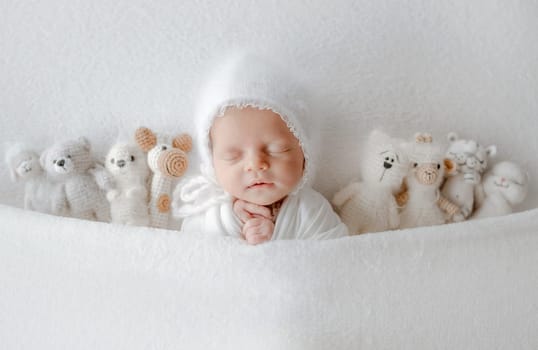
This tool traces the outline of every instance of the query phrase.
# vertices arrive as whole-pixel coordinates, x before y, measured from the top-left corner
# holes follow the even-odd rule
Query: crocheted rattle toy
[[[192,148],[192,138],[187,134],[182,134],[171,139],[162,135],[157,135],[147,127],[141,127],[136,130],[135,138],[137,143],[142,150],[147,153],[147,163],[153,174],[151,184],[149,210],[150,216],[150,226],[160,228],[168,228],[170,213],[171,194],[174,181],[183,175],[188,167],[188,159],[187,154]]]
[[[399,203],[405,202],[405,206],[402,211],[400,217],[400,228],[410,228],[414,227],[436,225],[445,223],[445,212],[450,218],[460,213],[459,207],[449,201],[440,194],[440,186],[444,178],[445,173],[451,173],[455,171],[455,165],[453,161],[449,159],[443,159],[443,153],[438,145],[434,144],[431,134],[418,134],[415,135],[415,142],[410,144],[405,145],[410,162],[410,168],[405,180],[407,190],[404,194],[399,196]]]
[[[367,143],[364,148],[361,166],[362,180],[350,184],[334,195],[332,202],[336,208],[339,215],[348,228],[351,235],[369,232],[376,232],[399,228],[400,222],[398,208],[394,195],[401,187],[402,181],[408,170],[408,161],[397,145],[397,141],[380,131],[375,130],[370,133]]]

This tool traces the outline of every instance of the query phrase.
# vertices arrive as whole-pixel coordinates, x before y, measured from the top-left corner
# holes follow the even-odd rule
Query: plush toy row
[[[488,170],[488,162],[496,153],[496,146],[484,147],[476,141],[460,139],[453,133],[448,134],[449,146],[446,151],[427,134],[417,134],[412,142],[397,139],[375,129],[362,147],[361,180],[350,184],[335,194],[332,203],[352,234],[434,225],[465,220],[511,213],[513,206],[523,201],[528,191],[528,176],[519,165],[511,162],[500,162]],[[58,143],[39,154],[19,144],[11,146],[6,153],[6,161],[14,181],[26,181],[24,208],[51,214],[132,225],[167,228],[169,224],[171,196],[175,182],[184,174],[188,166],[188,154],[192,147],[192,138],[185,133],[174,137],[156,134],[148,128],[140,127],[135,134],[135,144],[123,143],[114,145],[107,154],[104,166],[94,159],[89,142],[84,138]]]
[[[528,175],[520,166],[512,162],[500,162],[488,170],[488,161],[496,155],[496,146],[485,147],[474,140],[459,139],[455,133],[448,133],[449,146],[446,151],[432,139],[430,134],[416,134],[414,141],[408,142],[391,137],[380,131],[376,130],[370,134],[364,147],[361,167],[362,177],[361,181],[352,183],[335,194],[332,203],[352,234],[383,231],[393,229],[435,225],[462,220],[509,214],[513,206],[522,202],[528,191]]]
[[[46,149],[39,155],[34,151],[19,144],[14,145],[7,150],[6,161],[14,181],[22,180],[26,182],[24,208],[51,214],[78,218],[133,225],[167,228],[169,219],[172,187],[176,179],[182,176],[188,167],[187,153],[192,149],[192,139],[187,133],[173,137],[159,135],[147,128],[142,127],[137,130],[135,136],[136,144],[120,143],[113,146],[107,154],[104,166],[95,160],[88,140],[84,138],[58,143]]]

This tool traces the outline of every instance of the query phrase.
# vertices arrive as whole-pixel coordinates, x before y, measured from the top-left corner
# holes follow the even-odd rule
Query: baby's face
[[[232,196],[259,205],[268,205],[274,203],[287,196],[301,180],[304,167],[304,155],[299,143],[280,116],[269,110],[261,110],[250,107],[241,109],[235,108],[228,108],[223,116],[216,118],[210,132],[212,147],[213,163],[218,183]]]

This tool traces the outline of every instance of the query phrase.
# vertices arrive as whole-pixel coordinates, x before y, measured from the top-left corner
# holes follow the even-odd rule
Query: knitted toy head
[[[162,136],[158,137],[154,132],[147,128],[143,127],[136,130],[135,138],[138,145],[144,152],[147,152],[147,164],[154,173],[158,173],[170,178],[177,178],[183,175],[188,166],[188,158],[186,153],[192,149],[192,140],[190,136],[186,134],[179,135],[170,140]]]
[[[21,144],[15,144],[10,146],[6,152],[5,158],[6,164],[9,170],[12,181],[16,182],[20,180],[27,180],[39,176],[43,174],[43,170],[39,162],[39,155]]]
[[[403,179],[407,172],[409,164],[405,154],[389,136],[378,130],[373,130],[369,136],[368,141],[363,150],[363,160],[361,164],[362,181],[372,184],[390,188],[393,192],[399,190]]]
[[[440,146],[434,143],[431,134],[415,134],[415,142],[408,146],[408,152],[410,163],[410,169],[406,179],[408,187],[431,187],[438,188],[444,180],[444,175],[456,172],[456,164],[450,159],[444,159]]]
[[[313,139],[313,134],[317,131],[313,120],[308,120],[309,114],[307,110],[306,93],[297,83],[288,72],[284,73],[281,68],[259,57],[248,54],[242,54],[234,57],[224,64],[207,85],[202,95],[196,115],[196,129],[201,159],[202,173],[211,179],[215,179],[213,165],[210,138],[210,132],[214,119],[223,115],[227,108],[232,107],[242,108],[248,106],[263,110],[268,109],[279,115],[284,121],[293,135],[298,139],[304,155],[305,163],[303,177],[294,191],[298,190],[313,177],[313,165],[315,152],[314,147],[317,143]]]
[[[446,157],[454,161],[458,167],[458,171],[464,174],[464,180],[477,185],[480,181],[480,174],[482,174],[487,167],[488,159],[496,155],[497,150],[495,145],[488,146],[487,149],[474,140],[459,139],[457,134],[453,132],[448,134],[447,138],[450,143],[446,153]]]
[[[82,137],[81,138],[58,143],[50,147],[41,154],[40,161],[42,167],[46,170],[48,175],[54,179],[59,180],[78,174],[86,173],[89,169],[93,167],[95,163],[91,153],[91,147],[89,142],[86,138]]]
[[[497,195],[503,197],[511,206],[521,203],[525,199],[528,192],[528,175],[520,166],[512,162],[503,161],[497,164],[487,173],[483,181],[484,191],[487,196]]]
[[[133,180],[141,177],[146,178],[149,176],[149,170],[144,153],[137,146],[123,143],[120,143],[113,146],[109,151],[106,157],[105,167],[115,178],[116,182],[127,183]]]

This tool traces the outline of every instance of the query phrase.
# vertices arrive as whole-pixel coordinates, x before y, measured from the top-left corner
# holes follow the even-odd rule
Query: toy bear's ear
[[[456,163],[452,160],[448,158],[444,158],[443,161],[446,173],[446,175],[454,175],[457,171],[457,167]]]
[[[190,135],[188,134],[183,134],[176,136],[173,140],[172,144],[174,148],[178,148],[185,152],[190,152],[192,148],[192,139]]]
[[[91,145],[88,139],[84,137],[79,137],[78,140],[79,143],[83,145],[83,146],[86,151],[90,151],[91,147]]]
[[[454,132],[449,132],[448,136],[447,134],[447,139],[449,142],[453,142],[457,140],[458,140],[458,135]]]
[[[431,134],[427,133],[416,133],[415,136],[415,142],[420,144],[423,143],[432,143],[432,139],[433,141]]]
[[[495,156],[497,153],[497,149],[495,145],[492,145],[486,148],[486,154],[490,157],[495,157]]]
[[[141,127],[136,130],[135,134],[135,138],[136,142],[141,149],[145,152],[147,152],[153,148],[157,143],[157,138],[155,134],[148,128],[144,127]]]

